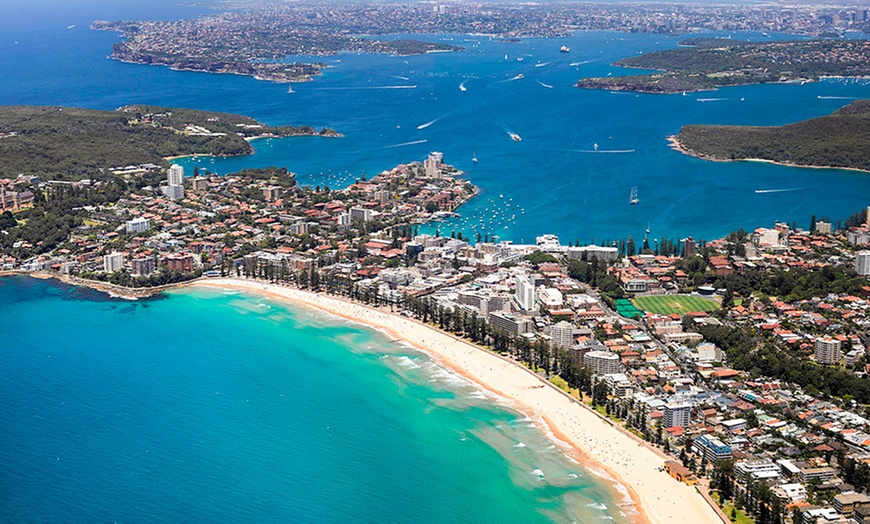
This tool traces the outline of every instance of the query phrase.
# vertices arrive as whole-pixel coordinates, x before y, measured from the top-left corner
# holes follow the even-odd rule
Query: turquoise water
[[[420,354],[373,331],[311,311],[291,308],[254,296],[215,290],[184,290],[170,293],[166,298],[134,302],[111,300],[93,291],[25,277],[0,278],[0,306],[6,327],[0,351],[0,521],[87,522],[548,522],[594,522],[608,516],[624,522],[619,495],[604,482],[572,462],[541,433],[540,423],[526,418]]]

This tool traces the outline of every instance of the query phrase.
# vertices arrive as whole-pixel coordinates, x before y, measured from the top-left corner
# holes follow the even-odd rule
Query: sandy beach
[[[192,286],[239,290],[264,295],[277,300],[311,307],[373,327],[393,338],[406,341],[441,363],[488,390],[512,401],[517,409],[529,415],[539,415],[548,425],[553,437],[571,446],[576,459],[586,467],[612,478],[616,489],[630,496],[635,505],[623,509],[629,514],[636,510],[634,521],[642,522],[676,524],[720,523],[722,519],[695,489],[679,482],[660,470],[665,460],[663,456],[636,439],[612,426],[598,415],[527,370],[499,356],[411,319],[334,297],[253,281],[222,278],[193,282]]]

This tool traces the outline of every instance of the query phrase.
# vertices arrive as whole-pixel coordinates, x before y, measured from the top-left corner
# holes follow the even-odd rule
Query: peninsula
[[[651,69],[659,72],[630,76],[580,79],[577,84],[579,88],[666,94],[711,90],[721,87],[751,84],[816,81],[826,76],[860,77],[870,75],[870,40],[829,40],[777,41],[757,43],[724,39],[696,38],[682,41],[680,48],[648,53],[619,60],[614,65],[630,68]]]
[[[155,21],[123,22],[95,21],[90,28],[97,30],[117,31],[124,34],[125,41],[114,45],[111,58],[132,63],[168,66],[172,69],[246,75],[273,82],[304,82],[320,74],[326,64],[319,62],[284,62],[285,58],[292,55],[327,56],[342,52],[409,55],[443,51],[462,51],[461,47],[447,44],[422,42],[418,40],[375,39],[349,35],[344,32],[328,31],[311,27],[292,27],[280,11],[264,15],[258,12],[228,13],[177,22]]]
[[[870,100],[859,100],[836,111],[831,115],[776,127],[703,125],[684,126],[670,141],[676,149],[686,154],[709,160],[725,161],[758,159],[787,165],[844,168],[870,171],[870,160],[865,153],[870,147]]]
[[[97,177],[101,174],[131,166],[169,167],[166,157],[196,154],[222,156],[248,155],[253,152],[249,139],[259,137],[318,136],[332,137],[341,135],[330,128],[318,130],[308,126],[268,126],[246,116],[197,110],[131,105],[112,111],[105,111],[53,106],[0,106],[0,178],[30,175],[52,180],[78,180]]]

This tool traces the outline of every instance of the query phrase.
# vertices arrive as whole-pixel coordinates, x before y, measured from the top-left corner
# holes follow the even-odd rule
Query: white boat
[[[288,93],[291,94],[295,92],[292,87],[292,83],[290,83],[288,87]]]
[[[519,134],[513,133],[508,133],[511,139],[517,142],[520,142],[522,139]]]
[[[633,186],[631,190],[629,202],[630,205],[634,205],[639,204],[639,200],[637,190],[637,186]]]
[[[566,53],[570,52],[570,48],[564,45],[562,45],[560,49],[560,53]]]
[[[477,163],[478,161],[477,157],[476,156],[476,152],[474,152],[473,155],[472,159],[471,159],[473,163]]]

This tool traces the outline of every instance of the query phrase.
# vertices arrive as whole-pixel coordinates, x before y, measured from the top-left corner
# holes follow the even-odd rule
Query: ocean
[[[609,518],[625,522],[622,495],[606,480],[572,462],[541,433],[541,425],[433,364],[428,358],[365,328],[250,296],[201,290],[172,292],[161,299],[127,302],[56,283],[16,277],[0,279],[4,339],[0,346],[0,520],[58,522],[129,521],[168,522],[592,522]],[[698,94],[655,96],[577,90],[572,84],[580,77],[631,73],[609,65],[620,57],[676,46],[679,37],[592,32],[556,39],[527,39],[517,44],[457,34],[436,37],[468,48],[465,52],[396,57],[346,54],[324,59],[331,67],[316,81],[287,87],[238,76],[204,74],[120,63],[106,58],[119,35],[86,29],[93,19],[182,18],[211,12],[171,1],[10,0],[0,21],[0,103],[112,108],[139,103],[244,113],[267,123],[329,126],[347,135],[341,139],[299,138],[254,141],[255,155],[229,159],[199,158],[181,162],[223,174],[245,167],[287,165],[303,184],[337,187],[438,150],[483,192],[459,210],[463,217],[423,228],[526,242],[543,233],[557,233],[564,242],[604,242],[635,236],[715,238],[741,227],[771,226],[777,219],[807,226],[811,215],[841,219],[865,206],[870,182],[867,174],[743,163],[709,163],[669,150],[665,138],[689,123],[776,125],[827,114],[855,98],[870,96],[866,81],[833,80],[804,85],[748,86]],[[631,187],[638,186],[639,206],[627,205]]]
[[[22,276],[0,279],[0,305],[5,325],[0,366],[0,522],[485,522],[502,523],[627,521],[634,510],[606,480],[574,463],[542,431],[543,424],[516,411],[505,401],[483,391],[409,347],[347,321],[238,292],[199,289],[174,291],[155,299],[132,301],[109,298],[100,292]]]

